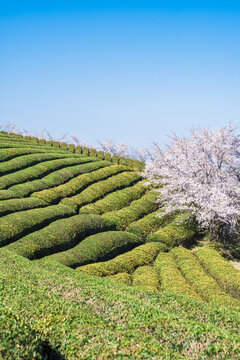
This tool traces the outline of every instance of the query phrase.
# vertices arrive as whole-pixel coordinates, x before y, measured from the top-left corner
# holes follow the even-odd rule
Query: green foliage
[[[90,149],[90,153],[89,156],[93,157],[97,157],[97,153],[96,149]]]
[[[89,213],[102,214],[109,211],[118,210],[124,207],[129,205],[131,201],[138,199],[147,191],[146,187],[142,183],[138,183],[134,185],[114,192],[107,195],[103,198],[93,203],[84,206],[79,209],[80,213]]]
[[[100,158],[102,160],[106,159],[105,158],[105,156],[104,151],[98,151],[97,155],[99,159]],[[108,158],[108,161],[111,161],[111,159],[109,160]]]
[[[89,156],[89,153],[90,149],[86,147],[83,147],[82,151],[83,155]]]
[[[223,288],[231,293],[231,295],[240,299],[240,271],[235,269],[230,263],[226,260],[215,250],[205,247],[206,248],[198,249],[195,254],[203,267]]]
[[[145,163],[141,161],[137,160],[134,160],[134,169],[137,171],[143,171],[145,166]]]
[[[240,351],[240,337],[239,333],[240,317],[238,310],[222,307],[216,308],[199,301],[190,298],[165,295],[158,292],[144,292],[117,282],[86,275],[56,263],[50,262],[35,261],[31,262],[4,249],[0,249],[0,277],[5,280],[0,292],[0,302],[7,302],[9,308],[16,313],[21,314],[21,318],[37,333],[41,332],[41,338],[46,339],[53,349],[58,349],[60,355],[65,359],[116,359],[120,358],[147,359],[212,359],[237,359]],[[48,358],[57,359],[55,354]],[[10,358],[8,351],[4,358]],[[32,346],[30,337],[29,346]]]
[[[51,146],[53,146],[53,141],[51,140],[47,140],[46,143],[46,145]]]
[[[18,253],[19,254],[32,260],[61,251],[66,250],[75,246],[85,237],[98,232],[109,230],[109,227],[101,217],[97,215],[78,215],[68,218],[55,221],[43,228],[28,235],[9,245],[8,249]],[[55,254],[56,258],[58,258],[58,254]]]
[[[26,324],[21,317],[17,315],[12,313],[12,311],[5,307],[0,306],[0,335],[1,333],[0,342],[0,359],[16,360],[29,359],[27,360],[33,359],[40,360],[46,358],[48,354],[45,347],[43,342],[33,329]]]
[[[22,198],[20,199],[11,199],[0,201],[0,216],[1,216],[16,212],[35,208],[47,206],[48,204],[43,200],[35,198]]]
[[[136,268],[140,266],[147,265],[151,264],[154,260],[161,249],[161,245],[157,243],[149,243],[147,244],[141,245],[126,253],[119,255],[112,259],[108,261],[104,262],[100,262],[79,267],[75,270],[83,272],[90,275],[105,276],[113,275],[117,273],[122,272],[133,273]]]
[[[128,167],[116,165],[84,156],[84,164],[67,159],[80,159],[81,148],[74,154],[61,148],[57,148],[23,139],[15,135],[0,134],[0,184],[6,188],[0,191],[0,207],[0,258],[0,309],[0,359],[104,359],[132,358],[137,359],[218,359],[238,359],[240,350],[239,322],[239,302],[221,289],[219,284],[232,295],[239,298],[239,284],[238,273],[223,259],[213,252],[198,250],[193,254],[189,251],[175,249],[170,253],[161,253],[172,246],[178,235],[178,241],[184,241],[185,232],[176,232],[177,223],[171,218],[163,220],[172,222],[168,229],[174,236],[163,243],[151,242],[141,245],[147,235],[163,226],[166,233],[166,222],[160,223],[153,213],[157,211],[156,195],[139,182],[128,188],[125,181],[139,181],[136,174],[129,172],[129,168],[138,170],[143,163],[123,158]],[[52,203],[83,192],[82,200],[93,202],[79,211],[95,211],[105,215],[83,214],[77,215],[71,207],[49,206],[42,200],[41,193]],[[54,159],[66,160],[66,164],[56,170],[41,168]],[[111,231],[111,226],[129,230],[133,233]],[[137,287],[149,290],[159,290],[159,282],[161,291],[139,291]],[[30,261],[22,256],[41,260]],[[35,191],[32,197],[26,197]],[[208,304],[198,300],[206,300]]]
[[[14,192],[10,190],[9,190],[0,190],[0,200],[6,200],[14,198],[18,197],[14,194]]]
[[[48,259],[53,259],[63,264],[75,268],[87,264],[99,261],[104,261],[109,259],[142,244],[142,241],[133,234],[127,232],[115,231],[107,231],[87,237],[81,242],[73,248],[69,250],[51,255]],[[87,217],[99,217],[96,215],[80,215]],[[107,226],[100,217],[104,225],[103,230],[106,230]]]
[[[39,144],[45,145],[46,144],[46,140],[44,139],[39,139]]]
[[[61,149],[67,150],[68,146],[67,143],[63,142],[62,141],[60,145]]]
[[[134,168],[134,160],[129,158],[124,159],[126,160],[126,165],[130,167],[130,168]]]
[[[69,167],[66,166],[61,169],[51,172],[47,175],[39,179],[34,180],[12,186],[9,190],[13,192],[16,197],[22,197],[27,196],[33,193],[59,185],[63,184],[80,174],[85,173],[87,170],[90,171],[94,169],[97,169],[102,166],[100,164],[88,163],[89,159],[86,159],[86,161],[79,161],[79,165],[76,165]],[[36,197],[41,197],[40,195]],[[52,166],[52,164],[49,165]]]
[[[53,159],[64,158],[67,156],[63,154],[52,153],[48,152],[49,153],[31,154],[27,155],[19,156],[10,160],[6,161],[0,163],[0,175],[2,176],[8,173],[14,172],[15,171],[20,170],[29,166],[32,166],[41,162]]]
[[[40,140],[36,137],[31,137],[31,141],[38,143],[39,141]]]
[[[33,147],[27,147],[23,148],[14,148],[0,149],[0,161],[6,161],[18,156],[23,155],[32,154],[37,153],[46,152],[46,150],[41,148],[37,149]]]
[[[72,152],[73,154],[75,151],[75,145],[73,144],[69,144],[68,147],[68,151]]]
[[[152,242],[153,241],[160,242],[165,244],[170,248],[183,244],[187,244],[191,242],[194,236],[196,236],[196,224],[194,223],[189,222],[179,223],[178,222],[183,216],[183,218],[188,216],[187,215],[181,214],[182,215],[177,215],[173,222],[172,222],[156,231],[155,233],[148,235],[146,241]]]
[[[112,161],[112,157],[111,153],[105,153],[105,160],[108,161]]]
[[[31,231],[35,231],[41,227],[48,225],[52,221],[57,220],[57,219],[69,216],[74,214],[74,210],[69,207],[64,206],[60,205],[55,205],[42,208],[33,209],[10,214],[0,218],[0,246],[6,245],[18,239],[26,234]]]
[[[24,136],[24,139],[27,140],[31,140],[31,136]]]
[[[126,230],[130,232],[132,232],[138,236],[143,237],[141,238],[146,239],[146,237],[154,232],[156,232],[161,226],[166,225],[167,222],[171,221],[172,217],[172,215],[167,215],[160,217],[158,215],[162,210],[160,209],[158,210],[153,212],[136,221],[131,222],[127,227]]]
[[[119,164],[119,157],[117,155],[113,155],[112,158],[112,163],[117,164]]]
[[[63,199],[60,203],[79,208],[79,207],[84,205],[95,201],[103,197],[107,194],[125,186],[129,186],[135,182],[140,179],[139,175],[134,172],[126,171],[111,177],[105,180],[103,180],[89,186],[78,194],[72,197]]]
[[[9,133],[9,135],[10,135],[16,138],[16,137],[22,139],[23,139],[23,135],[14,133]]]
[[[78,146],[75,147],[75,153],[83,154],[82,153],[82,147],[78,145]]]
[[[188,283],[181,273],[178,267],[175,262],[173,255],[170,253],[160,252],[156,258],[154,263],[154,267],[158,273],[161,285],[161,291],[166,293],[179,295],[186,296],[194,298],[201,300],[200,296],[194,290]]]
[[[139,199],[134,201],[128,206],[119,210],[115,211],[111,211],[106,213],[102,215],[106,220],[115,225],[118,230],[124,230],[131,222],[135,221],[144,216],[156,210],[157,208],[156,198],[156,194],[154,191],[150,191]]]
[[[82,157],[76,158],[69,158],[63,157],[65,158],[56,158],[52,160],[41,162],[25,169],[21,169],[13,173],[0,177],[0,189],[8,188],[13,185],[27,182],[33,180],[38,179],[44,182],[43,176],[49,174],[53,177],[54,171],[66,168],[71,165],[77,165],[85,163],[89,161]]]
[[[93,183],[98,180],[105,178],[121,170],[117,168],[113,168],[113,166],[109,166],[109,163],[102,161],[96,161],[82,166],[79,172],[81,174],[76,177],[61,185],[39,192],[33,193],[32,196],[41,198],[50,203],[56,202],[61,199],[75,194],[75,193],[79,192],[87,186]]]
[[[55,148],[60,148],[60,142],[56,141],[53,141],[53,145],[51,145]]]
[[[111,166],[104,169],[99,170],[89,176],[78,179],[79,183],[77,190],[77,195],[70,197],[65,197],[61,203],[78,208],[93,201],[97,200],[101,197],[110,192],[120,187],[129,185],[138,179],[138,175],[135,173],[129,173],[125,172],[121,175],[122,174],[118,174],[122,172],[126,169],[119,165],[115,166]],[[101,181],[95,182],[101,179],[107,179]],[[84,188],[88,185],[89,185],[85,190]],[[82,190],[79,194],[80,188]]]
[[[119,158],[119,164],[122,165],[127,165],[127,162],[125,158],[121,156]]]
[[[156,269],[151,266],[147,265],[143,266],[141,266],[137,268],[134,272],[132,276],[132,285],[139,288],[143,290],[155,290],[155,291],[159,290],[159,283],[158,274],[156,270]]]
[[[23,146],[23,141],[20,141],[15,139],[11,141],[9,140],[11,139],[5,139],[1,141],[0,142],[0,149],[17,148],[22,148]],[[29,149],[30,148],[38,148],[38,145],[37,147],[35,143],[33,147],[33,144],[30,142],[26,142],[26,144],[24,143],[25,146],[24,147]]]
[[[114,281],[125,284],[130,286],[132,283],[132,278],[131,274],[125,273],[118,273],[114,275],[106,276],[106,279]]]
[[[206,273],[194,255],[191,251],[180,247],[177,247],[171,250],[172,255],[173,254],[177,264],[179,266],[182,273],[187,280],[203,299],[216,305],[225,304],[229,306],[240,306],[240,302],[233,298],[227,294],[221,289],[216,281]]]

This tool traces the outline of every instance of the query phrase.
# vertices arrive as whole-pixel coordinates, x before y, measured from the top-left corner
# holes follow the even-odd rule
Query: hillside
[[[185,214],[157,217],[156,193],[145,185],[139,173],[144,165],[140,162],[85,148],[4,133],[0,133],[0,274],[1,283],[0,308],[1,320],[0,358],[7,359],[170,359],[239,359],[240,350],[239,327],[240,273],[216,251],[207,246],[191,250],[178,245],[192,245],[199,235],[193,225],[178,225],[178,219]]]

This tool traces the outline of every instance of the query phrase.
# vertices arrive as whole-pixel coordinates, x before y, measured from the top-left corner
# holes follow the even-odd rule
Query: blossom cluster
[[[237,231],[240,212],[240,135],[235,133],[235,129],[230,123],[225,127],[214,131],[207,129],[203,129],[199,131],[192,131],[189,138],[181,138],[174,135],[171,137],[172,143],[164,151],[157,147],[155,148],[156,155],[154,160],[147,162],[143,176],[148,179],[147,183],[152,185],[159,193],[159,203],[165,208],[161,215],[179,210],[187,211],[194,216],[200,227],[212,230],[221,228],[230,233]]]

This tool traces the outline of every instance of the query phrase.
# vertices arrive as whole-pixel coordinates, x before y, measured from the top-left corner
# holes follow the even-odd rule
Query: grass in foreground
[[[21,319],[37,336],[39,341],[48,343],[50,348],[60,354],[63,359],[201,359],[238,359],[240,351],[240,337],[239,333],[240,317],[238,309],[228,309],[224,307],[215,308],[202,302],[181,297],[163,295],[155,291],[142,291],[138,289],[104,279],[89,276],[75,271],[53,262],[41,261],[32,262],[1,248],[0,253],[0,301],[15,314],[17,313]],[[16,359],[11,353],[8,345],[3,342],[1,337],[1,351],[5,353],[8,359]],[[32,359],[30,351],[25,359]]]

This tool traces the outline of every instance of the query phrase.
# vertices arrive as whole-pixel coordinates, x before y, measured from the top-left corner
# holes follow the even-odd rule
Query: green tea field
[[[157,192],[146,186],[140,174],[144,164],[139,161],[116,156],[92,149],[0,132],[0,335],[0,359],[223,359],[240,359],[240,271],[233,267],[220,253],[209,246],[195,247],[194,243],[200,237],[194,225],[179,225],[177,220],[185,214],[158,216]]]

